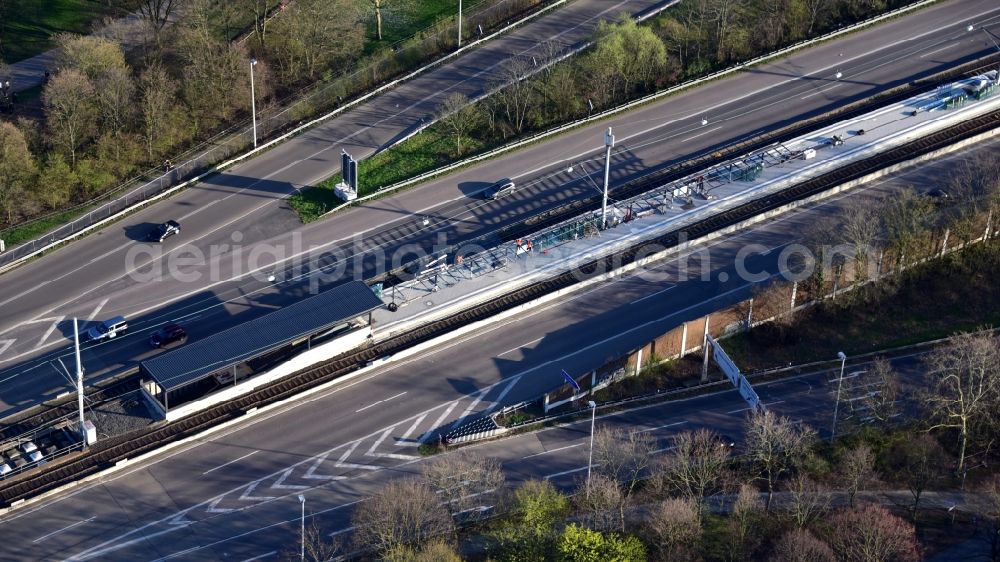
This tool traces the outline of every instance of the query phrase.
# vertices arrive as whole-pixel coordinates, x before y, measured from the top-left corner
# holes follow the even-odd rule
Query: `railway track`
[[[610,267],[631,263],[648,246],[671,248],[679,243],[683,231],[677,230],[609,256],[593,261],[579,269],[511,292],[490,302],[479,305],[382,342],[347,353],[319,366],[305,369],[266,387],[176,422],[155,424],[146,429],[99,442],[88,451],[65,456],[51,462],[40,470],[0,483],[0,506],[4,507],[96,473],[119,462],[154,450],[164,445],[197,434],[210,427],[243,416],[249,410],[275,403],[359,369],[372,360],[392,354],[449,332],[461,326],[483,319],[604,272]],[[809,197],[841,184],[987,131],[1000,127],[1000,110],[960,124],[865,160],[854,163],[775,194],[769,195],[715,215],[683,229],[684,239],[691,240],[738,223],[791,202]],[[137,387],[139,381],[134,376],[89,395],[94,399],[113,399]],[[623,188],[626,193],[649,189],[666,181],[673,172],[668,171]],[[971,75],[996,62],[992,61],[962,72]],[[537,221],[531,230],[539,228]]]

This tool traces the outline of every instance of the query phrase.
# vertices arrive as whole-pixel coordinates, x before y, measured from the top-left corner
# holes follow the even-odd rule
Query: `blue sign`
[[[578,392],[582,389],[577,382],[564,370],[562,370],[561,373],[568,383]]]

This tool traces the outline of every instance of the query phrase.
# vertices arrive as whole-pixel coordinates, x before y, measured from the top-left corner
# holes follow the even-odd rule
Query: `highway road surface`
[[[1000,140],[896,176],[692,250],[709,258],[704,273],[692,258],[687,276],[677,277],[682,257],[653,264],[637,275],[612,280],[384,368],[162,454],[97,481],[18,510],[0,520],[0,536],[24,538],[0,554],[0,560],[228,560],[273,559],[296,538],[299,508],[296,494],[306,494],[307,510],[326,533],[348,530],[351,507],[387,480],[418,471],[422,461],[415,448],[421,436],[546,391],[561,382],[560,369],[579,374],[637,347],[683,322],[750,296],[750,286],[739,278],[734,260],[741,249],[758,243],[744,265],[749,272],[777,272],[782,248],[800,239],[812,224],[834,212],[890,196],[909,185],[925,192],[970,154],[1000,155]],[[511,479],[549,478],[562,487],[572,487],[580,478],[585,457],[586,422],[475,447],[480,453],[501,459]],[[672,432],[706,425],[738,440],[746,406],[734,390],[717,394],[653,406],[625,414],[601,418],[600,424],[621,424],[640,431],[651,431],[668,448]],[[830,372],[758,386],[758,394],[771,410],[815,425],[825,432],[830,419]]]
[[[605,127],[612,125],[618,138],[611,183],[616,184],[679,161],[687,155],[825,110],[995,50],[982,28],[999,29],[1000,6],[988,0],[957,0],[936,5],[870,30],[804,50],[779,63],[759,67],[514,153],[305,227],[295,228],[294,220],[256,214],[250,207],[245,214],[217,213],[229,196],[253,194],[264,205],[280,205],[280,191],[272,177],[276,166],[289,174],[308,169],[311,153],[302,149],[278,167],[277,151],[205,182],[203,200],[173,199],[2,277],[5,293],[0,296],[0,413],[21,409],[70,389],[65,370],[70,318],[101,319],[121,313],[131,319],[131,335],[86,350],[84,360],[90,380],[121,370],[151,353],[143,343],[150,330],[167,321],[181,319],[194,339],[246,320],[354,275],[374,273],[379,253],[391,264],[413,254],[399,249],[458,242],[487,233],[577,197],[595,193],[599,172],[598,155]],[[182,220],[182,234],[151,250],[137,240],[153,224],[169,218]],[[475,195],[497,177],[513,176],[522,188],[506,200],[484,203]],[[308,282],[282,280],[291,255],[307,262],[300,271],[321,271]],[[265,279],[272,270],[279,274],[275,284]]]

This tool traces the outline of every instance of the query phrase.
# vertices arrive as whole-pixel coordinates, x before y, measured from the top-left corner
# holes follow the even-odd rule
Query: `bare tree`
[[[341,543],[337,540],[331,540],[318,526],[313,517],[311,524],[305,528],[304,537],[296,536],[295,544],[287,547],[284,557],[289,560],[299,560],[301,551],[300,541],[304,539],[304,547],[305,559],[309,562],[326,562],[333,559],[341,552]]]
[[[93,85],[87,77],[77,70],[68,69],[55,74],[47,85],[42,97],[53,143],[62,148],[70,158],[71,165],[75,166],[78,149],[88,139],[94,135],[96,128],[96,110],[93,100],[95,94]]]
[[[889,453],[889,464],[895,476],[906,485],[912,496],[913,502],[910,508],[912,518],[916,520],[919,505],[923,492],[937,484],[945,475],[948,462],[947,455],[935,438],[928,434],[924,433],[910,440],[897,444]]]
[[[478,110],[465,95],[457,92],[448,96],[438,108],[438,122],[454,135],[456,144],[456,156],[462,156],[462,138],[475,128],[480,120],[480,115]]]
[[[657,446],[655,441],[647,432],[632,432],[621,428],[612,429],[602,428],[597,430],[594,437],[594,469],[599,473],[607,475],[623,485],[626,492],[630,495],[636,483],[650,465],[652,461],[652,455]]]
[[[730,456],[730,448],[717,433],[709,429],[699,429],[695,431],[681,432],[674,437],[674,447],[665,458],[660,474],[669,486],[701,506],[704,498],[718,489]]]
[[[409,478],[390,481],[370,498],[358,505],[352,517],[352,522],[355,528],[354,539],[360,549],[383,553],[399,545],[414,545],[432,538],[452,539],[455,528],[451,515],[428,484],[418,479]]]
[[[873,420],[883,424],[887,423],[898,414],[897,401],[899,397],[900,389],[898,375],[889,361],[883,358],[877,358],[871,365],[867,372],[867,378],[872,379],[871,389],[862,401],[867,408]]]
[[[4,212],[6,223],[13,223],[14,212],[23,193],[25,188],[35,172],[36,165],[34,159],[20,130],[11,123],[0,121],[0,211]]]
[[[990,558],[991,562],[1000,562],[1000,475],[995,474],[981,486],[980,492],[987,503],[987,507],[983,514],[987,531],[987,538],[990,550]]]
[[[755,532],[763,515],[764,507],[759,491],[751,484],[741,483],[729,517],[727,521],[729,533],[731,559],[735,560],[743,557],[742,555],[753,551],[760,539],[760,534]]]
[[[942,428],[955,430],[958,434],[958,474],[963,471],[969,441],[977,437],[976,431],[990,417],[994,416],[1000,403],[1000,348],[991,334],[962,334],[954,338],[949,346],[937,350],[928,356],[927,363],[936,388],[925,397],[936,423],[930,429]]]
[[[882,506],[874,505],[866,505],[859,508],[840,510],[827,519],[831,531],[829,539],[837,555],[846,562],[907,562],[920,560],[920,547],[913,525],[894,515]]]
[[[767,485],[768,496],[764,509],[769,509],[776,482],[784,474],[799,464],[805,457],[816,438],[815,430],[795,424],[787,418],[778,415],[770,411],[754,413],[746,419],[746,457],[762,476]]]
[[[793,478],[789,483],[788,489],[789,495],[789,502],[787,508],[788,513],[797,527],[804,528],[820,517],[830,506],[832,499],[831,495],[826,487],[801,474]]]
[[[913,261],[917,246],[917,242],[929,232],[933,211],[932,204],[909,188],[902,191],[896,196],[888,199],[880,211],[884,221],[890,247],[896,251],[897,266],[902,267],[908,261]]]
[[[653,542],[660,548],[663,559],[674,561],[693,560],[697,551],[696,545],[701,541],[702,532],[700,510],[696,502],[687,498],[669,498],[655,506],[650,517],[649,529],[655,540]]]
[[[826,11],[830,3],[830,0],[805,0],[805,4],[808,12],[808,24],[807,35],[811,35],[816,24],[819,20],[824,11]]]
[[[603,474],[592,475],[589,483],[584,481],[581,485],[574,498],[578,511],[582,514],[582,518],[588,527],[602,532],[614,530],[625,533],[626,512],[631,502],[629,496],[625,494],[618,482]]]
[[[163,67],[158,64],[152,64],[145,69],[139,80],[139,90],[138,109],[142,124],[142,135],[146,143],[147,151],[149,159],[154,158],[154,141],[168,136],[165,131],[168,117],[173,105],[173,99],[176,88],[176,84],[171,80]]]
[[[876,475],[874,466],[875,456],[871,449],[863,443],[844,453],[840,461],[839,470],[839,476],[848,494],[850,507],[855,507],[855,501],[858,491],[874,480]]]
[[[845,242],[854,247],[854,281],[860,281],[874,277],[874,273],[871,269],[872,263],[871,257],[877,250],[875,245],[881,232],[881,226],[878,212],[867,201],[853,206],[844,213],[841,226]]]
[[[498,461],[471,453],[459,453],[440,456],[423,468],[423,477],[455,517],[463,521],[478,519],[488,513],[495,503],[498,490],[504,485],[505,477]]]
[[[63,33],[56,37],[59,47],[59,64],[60,70],[70,68],[81,72],[94,82],[100,81],[101,76],[112,70],[119,70],[127,73],[128,69],[125,58],[124,52],[121,46],[107,39],[93,35],[83,36]]]
[[[97,86],[97,105],[104,130],[114,141],[115,159],[119,160],[121,156],[121,137],[131,122],[134,108],[135,85],[128,71],[123,68],[112,68],[103,73],[98,79]]]
[[[417,547],[400,545],[385,553],[382,559],[386,562],[462,562],[462,558],[452,545],[439,539],[432,539]]]
[[[519,133],[523,131],[534,96],[533,89],[528,79],[532,67],[530,62],[523,58],[511,58],[502,65],[499,74],[493,85],[497,90],[493,95],[503,112],[507,122],[515,133]]]
[[[273,25],[273,32],[268,36],[267,45],[282,82],[288,87],[305,78],[312,80],[319,78],[326,69],[345,63],[361,52],[364,42],[363,27],[353,18],[343,16],[349,12],[353,4],[350,0],[298,0],[289,5]]]
[[[786,532],[778,541],[770,558],[770,562],[836,562],[836,556],[830,545],[818,538],[805,528],[795,528]]]
[[[137,10],[140,16],[146,23],[152,32],[156,43],[159,44],[162,31],[171,18],[181,2],[178,0],[140,0]]]

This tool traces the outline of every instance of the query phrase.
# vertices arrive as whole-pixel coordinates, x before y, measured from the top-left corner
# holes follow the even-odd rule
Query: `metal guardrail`
[[[343,87],[342,80],[364,82],[379,61],[315,88],[304,97],[272,114],[258,116],[257,133],[263,137],[276,132],[287,131],[278,137],[251,150],[245,150],[253,144],[249,118],[227,129],[183,153],[178,159],[179,164],[160,174],[163,167],[150,168],[136,178],[96,198],[65,210],[50,214],[7,228],[8,231],[64,214],[90,210],[74,220],[30,241],[6,248],[0,255],[0,272],[13,268],[34,256],[103,225],[145,204],[159,199],[286,140],[291,136],[313,127],[359,104],[480,45],[523,23],[572,0],[552,0],[549,4],[523,12],[517,21],[506,23],[491,33],[469,42],[457,50],[447,53],[424,65],[384,84],[367,93],[345,100],[331,90]],[[334,110],[303,124],[301,118],[314,107],[338,106]],[[408,55],[404,49],[393,49],[394,56],[402,60]],[[437,41],[437,35],[431,34],[420,42]],[[426,36],[425,30],[417,33],[411,39]],[[466,14],[463,20],[470,20],[477,15]],[[501,0],[515,5],[518,0]],[[495,6],[486,6],[483,12]]]
[[[580,275],[599,275],[610,267],[633,263],[650,244],[659,248],[675,246],[680,243],[681,232],[673,231],[652,240],[598,259],[574,272],[568,272],[551,279],[530,285],[488,302],[376,344],[347,353],[323,365],[298,372],[283,380],[185,419],[135,432],[95,444],[87,454],[55,461],[45,472],[0,483],[0,502],[5,506],[93,474],[122,460],[154,450],[168,443],[194,435],[214,425],[240,417],[250,410],[283,400],[360,368],[371,361],[446,334],[458,327],[484,319],[580,281]],[[984,115],[883,153],[809,180],[789,189],[746,203],[705,219],[684,229],[690,239],[698,238],[795,201],[800,200],[873,172],[996,128],[999,111]]]

